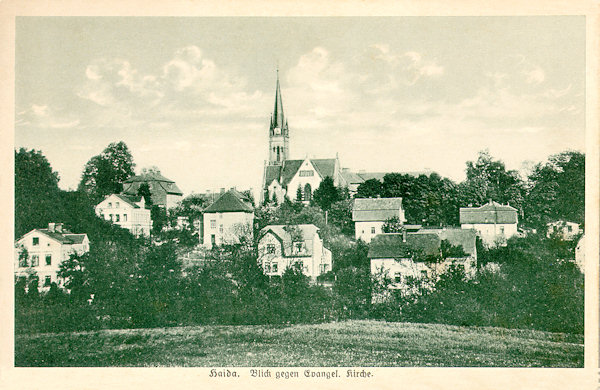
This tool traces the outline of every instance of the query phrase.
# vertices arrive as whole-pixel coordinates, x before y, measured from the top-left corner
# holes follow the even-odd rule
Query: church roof
[[[312,159],[309,161],[314,165],[316,170],[318,171],[322,178],[324,178],[328,176],[335,180],[335,169],[336,159]]]
[[[273,180],[277,180],[280,181],[282,167],[278,165],[273,165],[269,166],[266,166],[265,175],[265,186],[269,186]]]
[[[286,123],[284,117],[282,100],[278,72],[277,75],[276,92],[274,108],[272,119],[272,123],[271,125],[274,129],[274,127],[278,127],[281,129],[283,129]]]
[[[287,186],[292,179],[296,174],[302,164],[303,160],[285,160],[283,164],[281,175],[281,179],[280,181],[283,186]]]
[[[222,195],[212,204],[204,210],[204,213],[232,212],[253,212],[253,208],[249,200],[242,194],[236,190],[233,189],[226,192]]]

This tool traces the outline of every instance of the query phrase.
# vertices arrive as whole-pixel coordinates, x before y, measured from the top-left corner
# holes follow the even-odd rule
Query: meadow
[[[354,320],[336,323],[277,326],[270,325],[232,326],[215,325],[144,329],[106,330],[64,333],[22,334],[15,335],[15,366],[81,366],[85,367],[100,366],[152,367],[165,366],[216,367],[238,366],[247,367],[300,367],[307,366],[342,367],[583,367],[584,352],[583,335],[486,327],[466,327],[436,324],[396,323],[379,321]]]

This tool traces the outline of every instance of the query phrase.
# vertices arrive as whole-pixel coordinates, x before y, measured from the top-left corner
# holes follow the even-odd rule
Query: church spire
[[[280,88],[279,77],[279,71],[277,68],[277,76],[276,89],[275,102],[272,120],[272,126],[280,128],[282,131],[284,128],[286,123],[284,119],[282,100]]]

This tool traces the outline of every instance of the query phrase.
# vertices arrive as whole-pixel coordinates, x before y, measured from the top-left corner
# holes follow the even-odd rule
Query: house
[[[323,242],[319,234],[319,230],[314,224],[302,224],[300,225],[269,225],[261,230],[258,246],[259,262],[267,276],[282,275],[286,269],[298,264],[303,273],[314,280],[318,276],[332,269],[332,252],[323,246]]]
[[[270,201],[274,199],[281,205],[286,196],[291,200],[297,200],[297,194],[301,194],[303,202],[308,203],[312,198],[313,191],[317,189],[324,178],[330,176],[336,186],[347,186],[342,174],[338,158],[322,159],[307,158],[294,160],[289,159],[290,152],[289,131],[287,120],[284,115],[279,79],[277,75],[274,111],[271,117],[269,129],[269,160],[265,162],[261,195],[261,202],[266,200]]]
[[[460,208],[459,215],[461,227],[464,229],[475,229],[486,246],[505,245],[507,239],[517,234],[517,229],[518,219],[517,210],[509,205],[502,205],[491,200],[488,203],[479,207],[472,207]]]
[[[551,222],[547,224],[547,237],[549,238],[553,236],[559,237],[564,240],[574,240],[582,231],[578,223],[559,220],[561,221],[557,221]]]
[[[584,273],[585,267],[585,235],[582,235],[575,249],[575,263],[582,273]]]
[[[243,234],[252,241],[254,216],[254,208],[251,201],[246,196],[234,189],[231,189],[220,196],[217,200],[204,210],[203,219],[203,246],[208,249],[212,248],[216,245],[239,243],[239,239]]]
[[[130,231],[135,237],[145,236],[149,236],[152,228],[151,211],[145,207],[145,202],[143,197],[139,196],[131,196],[120,194],[110,194],[95,207],[95,213],[100,217]]]
[[[43,289],[48,289],[52,283],[56,283],[59,287],[63,285],[63,281],[57,274],[61,263],[69,258],[71,254],[81,255],[89,251],[89,240],[86,234],[75,234],[63,228],[63,223],[49,223],[47,228],[39,229],[35,229],[26,234],[16,241],[15,246],[15,276],[18,278],[30,276],[35,273],[39,279],[39,286]]]
[[[157,172],[151,172],[135,176],[134,176],[126,180],[123,185],[123,195],[138,196],[138,192],[141,185],[147,183],[151,194],[152,204],[167,208],[168,209],[175,207],[182,198],[183,193],[177,186],[175,182],[163,176]]]
[[[402,198],[358,198],[354,199],[352,215],[352,219],[355,224],[355,239],[361,239],[368,244],[374,236],[383,233],[382,228],[385,222],[396,216],[402,225],[406,220],[404,210],[402,204]]]
[[[392,282],[390,289],[400,290],[405,294],[416,293],[410,281],[424,280],[430,282],[446,272],[451,265],[457,265],[463,268],[467,277],[472,277],[475,273],[477,263],[476,240],[476,231],[471,229],[445,228],[447,229],[422,229],[414,233],[390,233],[380,234],[374,237],[369,246],[368,258],[370,259],[371,274],[377,277],[389,276]]]

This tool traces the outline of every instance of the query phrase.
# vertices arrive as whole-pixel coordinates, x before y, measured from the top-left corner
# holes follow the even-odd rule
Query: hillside
[[[527,330],[511,330],[499,328],[465,327],[431,324],[391,323],[372,321],[346,321],[346,322],[310,325],[274,326],[202,326],[123,330],[109,330],[53,334],[17,335],[15,341],[15,366],[194,366],[198,367],[241,366],[267,367],[272,366],[321,366],[356,367],[360,366],[435,367],[583,367],[584,351],[583,336]]]

